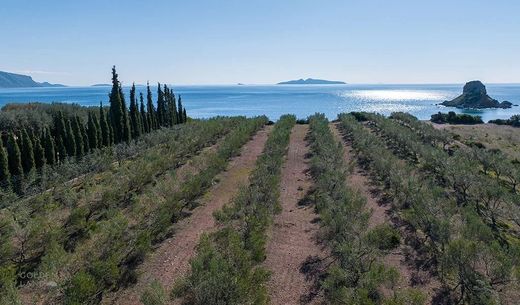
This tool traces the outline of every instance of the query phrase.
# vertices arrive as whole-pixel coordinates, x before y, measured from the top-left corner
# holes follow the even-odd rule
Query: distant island
[[[95,85],[91,85],[91,87],[104,87],[113,86],[110,84],[93,84]]]
[[[276,84],[279,85],[325,85],[342,84],[346,84],[345,82],[339,81],[333,81],[318,79],[307,78],[307,79],[292,80],[278,83]]]
[[[441,105],[450,107],[465,108],[473,109],[494,108],[511,108],[512,104],[508,101],[500,102],[494,99],[487,95],[487,91],[485,85],[481,81],[475,80],[466,83],[463,88],[463,94],[450,101],[444,101]]]
[[[64,85],[58,84],[53,84],[46,82],[39,83],[34,81],[31,76],[24,75],[6,72],[0,71],[0,88],[12,88],[35,87],[65,87]]]

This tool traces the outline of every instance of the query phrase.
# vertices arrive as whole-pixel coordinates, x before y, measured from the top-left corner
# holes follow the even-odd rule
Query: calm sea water
[[[514,114],[520,114],[520,106],[509,109],[463,110],[435,105],[459,95],[462,90],[462,84],[452,85],[322,85],[302,86],[281,85],[187,86],[173,86],[174,91],[182,96],[183,102],[190,116],[198,118],[206,118],[219,115],[240,115],[253,116],[265,114],[271,119],[277,119],[281,114],[292,113],[299,118],[304,118],[316,112],[323,112],[333,120],[339,112],[366,111],[388,114],[395,111],[409,112],[421,119],[429,119],[432,113],[449,110],[482,116],[485,121],[498,118],[508,118]],[[0,107],[11,102],[23,103],[36,101],[45,103],[56,102],[76,103],[88,106],[98,106],[100,101],[107,102],[110,87],[67,87],[65,88],[42,88],[0,89]],[[520,104],[520,84],[491,84],[487,86],[489,95],[500,101],[507,100],[515,104]],[[146,88],[138,85],[137,90],[145,93]],[[125,88],[127,99],[129,88]],[[157,89],[153,88],[154,98]]]

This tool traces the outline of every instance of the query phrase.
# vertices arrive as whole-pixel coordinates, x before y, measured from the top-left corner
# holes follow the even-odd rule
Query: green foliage
[[[22,194],[24,190],[23,191],[23,186],[22,182],[23,178],[23,171],[20,150],[14,134],[10,133],[8,137],[7,144],[8,165],[9,171],[11,175],[12,184],[14,192],[18,194]]]
[[[11,180],[10,182],[11,176],[9,170],[9,165],[8,161],[7,152],[3,146],[3,141],[0,137],[0,188],[2,188],[5,190],[9,190],[11,186]]]
[[[147,106],[148,120],[148,124],[152,130],[158,129],[157,114],[157,112],[154,106],[152,98],[152,93],[148,82],[147,85]]]
[[[468,240],[458,239],[449,243],[446,249],[445,255],[441,258],[441,267],[446,277],[453,281],[453,286],[460,288],[459,300],[467,304],[493,304],[492,297],[492,288],[481,273],[477,272],[474,268],[475,264],[478,260],[478,252],[477,244]]]
[[[87,125],[88,125],[87,132],[89,144],[89,148],[91,149],[95,149],[99,147],[99,141],[102,141],[102,139],[98,138],[98,124],[96,123],[97,119],[98,118],[94,115],[96,114],[89,113]]]
[[[323,114],[315,114],[309,118],[310,129],[309,138],[312,153],[311,166],[311,173],[315,181],[316,188],[314,197],[317,209],[321,217],[326,239],[337,262],[327,270],[327,276],[322,285],[327,301],[332,304],[378,304],[383,298],[378,289],[383,285],[392,285],[399,276],[394,269],[389,269],[377,261],[381,250],[389,250],[395,248],[399,243],[399,237],[396,231],[388,226],[381,226],[368,231],[368,219],[370,215],[365,208],[366,199],[346,186],[346,165],[343,158],[343,149],[340,143],[336,142],[330,130],[328,121]]]
[[[168,298],[168,297],[162,285],[157,281],[153,281],[147,288],[143,293],[140,298],[140,301],[145,305],[162,305],[167,304]]]
[[[426,304],[426,296],[420,291],[416,289],[406,289],[399,291],[395,292],[394,296],[390,298],[385,299],[382,305],[422,305]]]
[[[267,304],[267,292],[264,284],[268,276],[268,272],[261,268],[254,268],[254,263],[248,251],[244,249],[240,234],[227,227],[211,238],[206,235],[202,237],[197,249],[197,256],[191,261],[191,272],[184,283],[178,283],[174,290],[179,296],[183,296],[186,303],[194,304]]]
[[[233,205],[224,209],[219,215],[219,219],[224,221],[222,229],[210,235],[204,235],[199,244],[196,257],[191,261],[191,271],[187,278],[176,284],[173,290],[174,296],[178,297],[182,296],[187,304],[266,304],[268,300],[265,284],[268,278],[268,272],[256,265],[265,258],[266,230],[271,221],[272,215],[279,210],[278,192],[274,191],[278,189],[282,162],[287,149],[291,130],[296,121],[294,116],[287,115],[281,117],[271,133],[266,143],[262,154],[257,160],[255,168],[249,177],[249,186],[241,190],[238,195],[233,201]],[[232,151],[227,149],[222,152]]]
[[[22,305],[22,303],[18,296],[16,288],[16,272],[14,266],[6,266],[4,267],[0,267],[0,305]]]
[[[490,123],[498,125],[509,125],[515,127],[520,127],[520,115],[514,115],[509,119],[504,120],[502,119],[491,120],[487,123]]]
[[[482,118],[479,116],[474,116],[466,114],[457,114],[451,111],[446,114],[440,112],[431,116],[431,121],[435,123],[444,124],[444,123],[453,124],[483,124]]]
[[[177,117],[177,121],[180,123],[184,123],[186,122],[185,113],[185,109],[184,109],[182,104],[182,100],[181,96],[179,96],[177,110],[175,113],[176,117]]]
[[[144,104],[144,100],[142,92],[140,92],[140,112],[141,118],[140,118],[142,125],[142,129],[143,133],[147,133],[151,131],[150,124],[150,118],[147,112]]]
[[[0,267],[15,260],[18,270],[37,269],[60,282],[65,281],[65,299],[71,304],[97,303],[105,291],[115,290],[134,282],[137,276],[135,268],[152,248],[152,243],[160,241],[167,233],[172,223],[181,217],[185,202],[192,202],[210,187],[215,176],[226,167],[228,160],[240,152],[240,147],[250,139],[251,135],[268,121],[265,117],[251,119],[239,118],[219,118],[193,122],[170,129],[162,129],[142,137],[128,145],[123,143],[115,146],[121,153],[133,157],[117,166],[112,166],[114,156],[105,155],[106,171],[93,175],[87,175],[77,183],[84,190],[78,193],[72,190],[68,184],[56,185],[53,192],[46,192],[30,198],[14,207],[17,217],[13,222],[17,236],[10,235],[11,222],[6,222],[5,230],[0,230],[0,238],[5,237],[5,250],[0,253]],[[201,167],[199,172],[180,181],[178,187],[172,188],[172,176],[176,168],[208,146],[216,143],[221,138],[217,150],[197,157]],[[63,205],[71,209],[69,218],[64,222],[55,219],[63,210]],[[73,277],[68,276],[70,270],[82,270],[80,274]],[[133,210],[129,201],[140,203]],[[84,160],[72,163],[77,164],[90,161],[85,155]],[[95,281],[95,292],[88,284]],[[86,201],[90,204],[76,204]],[[148,195],[152,201],[146,202]],[[78,260],[78,256],[86,260]],[[132,220],[132,226],[127,225]]]
[[[70,119],[70,122],[72,130],[72,135],[74,139],[75,147],[75,156],[80,157],[85,153],[84,141],[82,132],[81,128],[82,124],[79,120],[79,117],[75,116]],[[87,150],[88,152],[88,148],[87,146]]]
[[[56,162],[56,157],[55,142],[49,130],[50,129],[44,129],[43,136],[43,144],[45,152],[45,158],[46,162],[50,165],[54,165]]]
[[[78,143],[76,143],[76,136],[77,136],[74,131],[73,126],[75,123],[72,118],[66,118],[64,119],[65,125],[65,141],[64,141],[68,156],[72,157],[77,155],[77,150],[80,149],[80,154],[81,152],[81,142],[83,141],[78,141]]]
[[[368,232],[367,237],[369,243],[380,250],[388,251],[394,249],[399,246],[400,242],[400,236],[399,231],[393,228],[387,224],[383,224],[385,225],[380,225],[373,228]]]
[[[36,168],[42,168],[46,163],[45,152],[40,139],[41,138],[37,137],[34,140],[33,146],[34,158]]]
[[[165,99],[164,92],[160,83],[158,83],[157,102],[157,117],[159,126],[166,126],[167,124],[167,107]]]
[[[90,153],[95,153],[94,149],[108,147],[115,143],[124,143],[129,144],[130,139],[138,139],[143,133],[147,133],[160,127],[171,127],[181,121],[186,122],[182,118],[185,113],[177,113],[175,97],[171,89],[164,85],[164,92],[159,87],[162,108],[161,117],[161,125],[155,124],[151,129],[151,123],[156,121],[156,114],[151,98],[151,92],[149,92],[149,113],[147,113],[141,96],[141,112],[139,109],[136,98],[135,86],[132,87],[130,94],[130,114],[127,108],[121,84],[118,80],[118,76],[113,66],[112,77],[112,89],[110,95],[110,106],[107,113],[103,108],[102,102],[99,111],[99,122],[96,116],[96,109],[77,105],[55,104],[41,104],[37,103],[20,105],[12,104],[6,105],[0,116],[0,127],[6,129],[5,135],[13,132],[20,136],[17,140],[21,153],[22,166],[25,176],[10,173],[19,195],[23,195],[27,192],[36,192],[40,188],[39,184],[47,182],[51,179],[49,175],[58,176],[56,166],[65,164],[69,165],[73,162],[80,162],[84,156]],[[33,168],[41,169],[45,164],[50,165],[45,171],[31,172]],[[44,151],[43,155],[37,144],[38,140]],[[29,134],[27,138],[23,133]],[[34,154],[39,154],[37,159]]]
[[[139,111],[135,94],[135,84],[132,84],[132,86],[130,92],[130,119],[131,135],[132,139],[134,139],[138,138],[141,134],[142,129],[140,121],[140,115]]]
[[[113,129],[114,135],[114,143],[118,143],[130,140],[129,139],[127,134],[129,134],[127,128],[129,128],[126,112],[126,107],[124,107],[124,98],[125,97],[121,96],[122,91],[120,82],[118,80],[118,75],[114,66],[112,69],[112,89],[109,97],[109,105],[110,103],[109,113],[111,125]]]
[[[102,146],[106,147],[111,145],[113,141],[112,142],[111,135],[111,130],[108,123],[107,119],[107,115],[104,110],[102,103],[100,103],[100,110],[99,108],[100,114],[99,112],[100,118],[101,139]]]
[[[19,142],[21,143],[20,148],[22,164],[23,170],[25,174],[27,174],[32,170],[35,168],[35,164],[33,146],[31,139],[25,129],[22,129],[21,133],[20,134],[20,140]]]
[[[81,106],[77,104],[61,103],[19,103],[15,104],[6,104],[0,112],[0,130],[12,132],[23,129],[31,130],[38,134],[42,132],[43,129],[48,128],[53,125],[53,119],[57,112],[62,112],[66,117],[77,115],[86,120],[88,113],[92,111],[90,108]]]
[[[503,179],[493,178],[490,173],[500,178],[505,171],[501,167],[501,159],[478,148],[462,149],[451,152],[444,151],[446,142],[439,141],[431,141],[432,137],[426,136],[431,131],[430,127],[420,127],[422,123],[400,114],[392,115],[394,120],[389,120],[381,116],[370,114],[363,114],[368,126],[375,132],[370,133],[350,115],[340,115],[341,124],[358,153],[358,157],[380,177],[380,182],[392,197],[396,207],[403,210],[403,219],[416,230],[416,236],[424,241],[419,250],[426,252],[431,259],[440,262],[438,271],[444,284],[454,293],[451,297],[465,304],[493,304],[512,289],[513,270],[518,267],[518,260],[513,259],[515,252],[510,249],[516,238],[511,235],[505,243],[504,236],[510,235],[501,229],[501,219],[507,219],[506,214],[516,210],[512,202],[517,196],[505,187]],[[412,156],[406,158],[408,164],[404,164],[397,156]]]
[[[65,289],[65,293],[64,304],[69,305],[79,305],[98,304],[98,286],[94,277],[89,273],[84,271],[80,271],[73,276],[67,285]]]

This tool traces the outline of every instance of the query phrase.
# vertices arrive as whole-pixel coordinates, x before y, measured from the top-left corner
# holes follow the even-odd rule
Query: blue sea
[[[482,116],[485,121],[498,118],[508,118],[514,114],[520,114],[520,106],[509,109],[463,110],[436,105],[442,101],[452,99],[462,92],[463,84],[450,84],[446,85],[258,85],[202,86],[172,86],[176,94],[181,96],[190,117],[205,118],[221,115],[243,115],[248,116],[265,115],[274,120],[287,113],[295,114],[299,118],[304,118],[316,112],[323,112],[331,119],[335,119],[338,113],[354,111],[369,111],[388,115],[392,112],[401,111],[410,113],[421,119],[429,119],[432,113],[452,111]],[[98,106],[100,101],[107,103],[110,87],[66,87],[62,88],[32,88],[0,89],[0,107],[8,103],[42,102],[47,103],[55,102],[74,103],[87,106]],[[500,101],[507,100],[515,104],[520,104],[520,84],[488,84],[487,89],[490,96]],[[146,93],[146,88],[138,85],[136,91]],[[127,100],[129,88],[125,87]],[[152,88],[155,100],[156,88]]]

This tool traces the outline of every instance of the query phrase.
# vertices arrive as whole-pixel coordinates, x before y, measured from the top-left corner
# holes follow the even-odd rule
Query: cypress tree
[[[4,149],[1,137],[0,140],[0,188],[6,190],[10,189],[11,185],[11,180],[10,182],[11,176],[9,170],[9,164],[8,162],[7,151]]]
[[[71,118],[70,122],[72,130],[72,135],[74,139],[75,147],[75,156],[81,157],[80,156],[84,155],[84,149],[83,144],[84,142],[81,130],[79,119],[76,115],[75,117]]]
[[[165,93],[168,109],[168,120],[169,126],[174,126],[172,125],[177,124],[178,119],[177,118],[177,114],[175,96],[172,90],[168,88],[165,85]]]
[[[67,152],[65,144],[63,139],[61,138],[56,138],[57,158],[58,161],[62,161],[66,159],[67,155]]]
[[[26,130],[25,128],[21,130],[20,137],[20,144],[21,142],[20,150],[23,170],[25,174],[28,174],[31,170],[35,168],[35,161],[34,156],[33,145],[29,135]]]
[[[91,150],[98,148],[98,132],[97,127],[95,122],[96,120],[95,115],[89,112],[88,117],[87,128],[87,132],[88,136],[89,146]]]
[[[103,143],[102,142],[102,133],[99,120],[95,114],[96,113],[92,113],[92,116],[95,127],[97,132],[96,136],[97,144],[97,148],[102,148]]]
[[[112,71],[112,87],[111,92],[109,96],[109,101],[110,105],[109,110],[110,123],[114,132],[114,142],[118,143],[124,140],[124,116],[123,111],[122,100],[120,94],[120,89],[119,85],[118,76],[116,72],[115,66],[113,66]]]
[[[61,161],[67,156],[75,156],[76,152],[76,144],[74,140],[74,135],[72,129],[71,124],[69,119],[63,116],[63,114],[60,110],[55,117],[54,128],[54,132],[56,140],[56,144],[58,148],[59,158]]]
[[[180,124],[184,123],[184,119],[183,112],[184,114],[182,103],[182,99],[180,95],[179,94],[178,105],[178,113],[177,115],[179,119],[178,122]]]
[[[157,109],[157,123],[158,127],[164,126],[165,113],[165,109],[164,94],[160,83],[158,83],[158,87],[157,94],[158,92]]]
[[[10,133],[9,136],[7,144],[9,170],[12,176],[22,176],[23,172],[21,157],[19,146],[17,142],[13,133]]]
[[[115,144],[115,134],[112,122],[111,123],[111,118],[107,113],[107,118],[106,118],[108,126],[109,136],[109,145],[111,145]]]
[[[41,141],[39,137],[35,137],[33,144],[35,164],[36,168],[42,168],[46,163],[45,152],[41,144]]]
[[[65,125],[65,131],[66,129],[65,136],[65,145],[67,152],[68,156],[72,156],[71,157],[76,155],[76,148],[77,148],[75,139],[75,135],[73,130],[71,121],[68,117],[64,119]]]
[[[85,126],[79,117],[80,116],[76,116],[76,120],[79,122],[77,122],[80,128],[81,135],[83,140],[83,144],[84,152],[85,154],[89,152],[90,151],[90,147],[89,140],[86,128]]]
[[[175,94],[172,91],[171,96],[171,103],[172,111],[171,109],[172,114],[172,118],[173,122],[172,124],[179,124],[179,118],[177,110]]]
[[[150,128],[150,130],[154,130],[158,128],[157,123],[156,111],[152,100],[152,93],[148,82],[147,84],[147,98],[148,118],[148,124]]]
[[[59,158],[59,160],[63,160],[66,156],[67,155],[66,144],[66,137],[67,139],[66,131],[66,127],[65,120],[61,111],[57,111],[59,112],[54,116],[54,121],[53,126],[54,124],[53,132],[55,140],[56,138],[56,143],[57,151]]]
[[[136,98],[135,95],[135,84],[133,84],[131,89],[130,92],[130,119],[131,127],[132,139],[136,139],[140,136],[141,132],[140,119],[139,121],[140,116]]]
[[[107,117],[103,108],[102,102],[100,102],[100,120],[101,138],[101,142],[103,147],[105,147],[110,146],[111,142],[110,128],[108,124]]]
[[[183,119],[182,119],[185,124],[187,121],[187,119],[186,108],[183,108]]]
[[[47,128],[45,131],[44,129],[43,139],[43,143],[45,154],[45,158],[47,163],[53,166],[56,162],[56,158],[55,143],[49,130]]]
[[[140,92],[140,109],[141,119],[142,133],[146,133],[150,132],[148,118],[147,114],[145,110],[144,100],[142,92]]]
[[[163,125],[166,126],[170,126],[171,122],[170,109],[170,107],[169,90],[165,83],[163,86],[164,108],[164,120]]]
[[[119,83],[119,94],[121,98],[121,101],[123,113],[123,121],[122,125],[123,127],[123,131],[122,135],[123,135],[122,141],[124,141],[127,143],[129,143],[131,139],[131,133],[130,120],[128,110],[126,106],[125,98],[123,92],[121,83]]]

